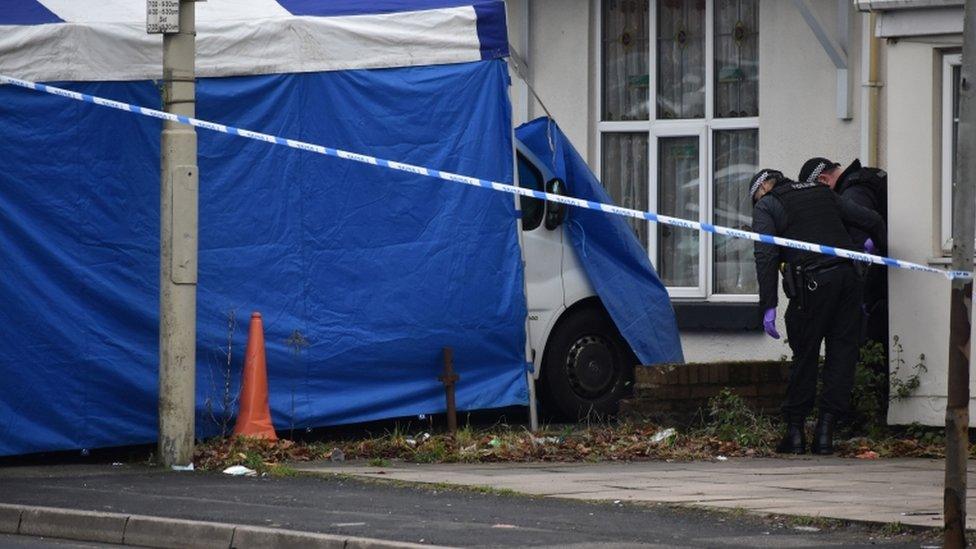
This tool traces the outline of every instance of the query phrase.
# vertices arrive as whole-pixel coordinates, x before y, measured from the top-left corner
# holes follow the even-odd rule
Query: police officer
[[[861,282],[851,260],[760,242],[754,246],[764,330],[773,338],[779,338],[775,323],[778,292],[776,284],[781,264],[786,294],[790,299],[785,318],[788,340],[794,355],[786,397],[782,409],[788,426],[777,452],[801,454],[806,450],[804,424],[807,416],[812,412],[816,398],[819,353],[822,341],[826,341],[826,356],[822,374],[823,387],[819,418],[812,447],[813,453],[828,454],[833,452],[833,430],[836,420],[848,412],[858,350],[858,334],[860,326]],[[819,183],[793,182],[777,170],[763,169],[752,177],[750,189],[754,204],[753,231],[845,249],[859,249],[864,243],[855,246],[845,226],[856,226],[867,232],[879,248],[884,246],[885,224],[877,214],[840,197]]]
[[[810,159],[804,164],[799,173],[799,181],[808,182],[818,182],[827,186],[843,197],[875,212],[887,223],[887,175],[884,170],[862,166],[856,158],[845,170],[841,165],[826,158],[816,157]],[[873,265],[868,268],[864,285],[863,299],[864,303],[863,310],[866,316],[863,330],[862,339],[876,341],[887,347],[888,335],[887,292],[887,271],[884,267]],[[855,243],[863,242],[870,236],[857,227],[847,227]]]

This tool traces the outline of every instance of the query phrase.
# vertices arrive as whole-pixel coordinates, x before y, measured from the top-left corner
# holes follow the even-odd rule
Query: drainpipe
[[[880,39],[875,36],[876,18],[876,12],[872,11],[863,19],[862,30],[862,104],[864,108],[864,121],[862,125],[861,156],[867,166],[877,166],[879,159],[879,105],[880,91],[883,84],[880,78]]]

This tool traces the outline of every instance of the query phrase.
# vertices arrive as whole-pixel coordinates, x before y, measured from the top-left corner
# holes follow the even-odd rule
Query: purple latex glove
[[[766,309],[763,320],[763,326],[766,333],[774,339],[779,339],[780,336],[776,328],[776,307]]]
[[[868,238],[864,243],[864,249],[866,253],[872,254],[876,254],[877,248],[871,238]]]

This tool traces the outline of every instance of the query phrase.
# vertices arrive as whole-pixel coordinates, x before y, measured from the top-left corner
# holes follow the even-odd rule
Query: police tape
[[[737,229],[627,208],[519,187],[512,185],[380,158],[252,131],[186,116],[178,115],[43,84],[18,79],[0,74],[0,82],[20,87],[141,115],[268,143],[429,177],[568,205],[592,210],[741,239],[770,244],[895,268],[939,274],[952,278],[973,278],[971,271],[950,271],[898,259]]]

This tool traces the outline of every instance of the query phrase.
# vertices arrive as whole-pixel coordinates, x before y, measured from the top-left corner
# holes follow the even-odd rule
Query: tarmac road
[[[59,539],[0,534],[0,548],[7,549],[93,549],[105,547],[121,547],[116,545],[108,545],[100,543],[85,542]]]
[[[340,477],[243,478],[205,472],[175,473],[136,466],[70,465],[62,466],[0,468],[0,503],[34,505],[220,522],[414,542],[471,547],[523,547],[527,546],[628,548],[633,547],[849,547],[889,546],[920,547],[920,538],[877,539],[871,531],[860,527],[826,528],[817,532],[797,530],[787,524],[743,516],[723,515],[694,510],[607,503],[590,503],[493,493],[437,489],[352,480]],[[0,538],[0,547],[12,539],[23,547],[47,547],[41,539],[13,537]],[[52,546],[85,547],[90,545],[70,544]]]

